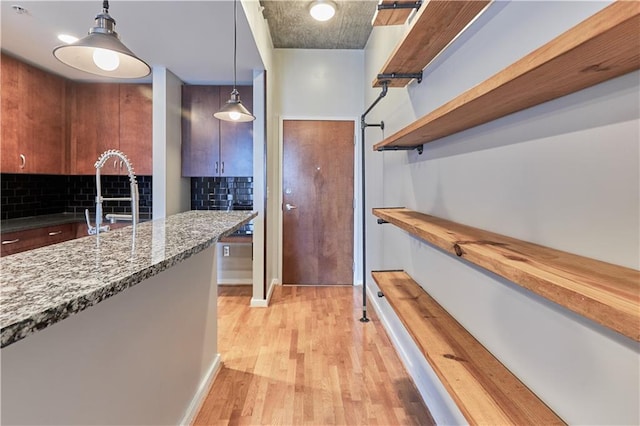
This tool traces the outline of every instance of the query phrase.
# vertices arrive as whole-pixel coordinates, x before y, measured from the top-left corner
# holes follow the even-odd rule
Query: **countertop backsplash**
[[[253,206],[253,177],[191,177],[191,210],[252,210]],[[248,234],[252,234],[253,228],[253,223],[248,223],[239,229],[235,235]]]
[[[8,174],[2,173],[0,177],[1,202],[0,213],[0,218],[4,220],[59,213],[82,213],[88,208],[94,215],[96,189],[95,176],[32,175],[28,174]],[[128,176],[122,176],[102,175],[101,179],[102,191],[104,197],[120,197],[129,195],[129,181]],[[150,218],[152,211],[152,176],[137,176],[140,197],[139,210],[141,218]],[[130,202],[103,202],[104,213],[130,213]]]

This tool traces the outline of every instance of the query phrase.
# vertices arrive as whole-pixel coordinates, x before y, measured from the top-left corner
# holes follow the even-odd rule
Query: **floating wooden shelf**
[[[617,1],[483,82],[375,145],[374,150],[387,146],[417,146],[456,133],[510,114],[577,91],[638,69],[640,65],[640,38],[637,33],[640,26],[640,1]]]
[[[401,271],[371,272],[380,289],[447,390],[463,414],[470,424],[505,425],[538,425],[565,424],[562,420],[470,334],[406,273]]]
[[[378,26],[401,25],[405,23],[408,17],[415,8],[399,8],[397,9],[389,9],[377,10],[373,20],[373,26]],[[401,5],[416,5],[416,1],[404,0],[380,0],[379,5],[392,5],[396,4]]]
[[[408,74],[419,73],[487,6],[491,0],[473,0],[469,1],[451,0],[428,1],[420,7],[405,36],[397,46],[381,70],[379,74]],[[405,87],[413,78],[394,78],[389,81],[388,87]],[[373,87],[380,87],[385,79],[376,78],[373,82]]]
[[[539,295],[636,341],[640,341],[640,271],[572,254],[460,224],[403,208],[395,209],[373,209],[374,215],[440,248],[507,279]]]

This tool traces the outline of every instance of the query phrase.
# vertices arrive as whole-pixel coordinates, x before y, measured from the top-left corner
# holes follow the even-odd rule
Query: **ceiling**
[[[334,1],[337,5],[336,14],[331,20],[324,22],[317,22],[308,13],[310,1],[261,0],[260,2],[264,8],[263,15],[267,20],[275,48],[335,49],[364,49],[372,28],[371,23],[376,10],[378,0]]]
[[[175,1],[152,1],[116,0],[110,2],[109,14],[116,20],[116,30],[125,45],[151,66],[164,66],[185,82],[191,84],[229,84],[233,82],[233,2],[228,0]],[[102,10],[102,1],[60,1],[0,0],[1,39],[0,44],[3,51],[52,72],[77,81],[109,81],[109,79],[78,71],[59,62],[52,54],[52,49],[62,43],[56,38],[60,32],[83,37],[94,24],[94,16]],[[273,1],[261,0],[264,15],[269,25],[275,47],[298,48],[362,49],[371,31],[371,20],[375,11],[377,0],[338,1],[336,16],[329,22],[315,22],[308,14],[309,1]],[[242,7],[238,3],[238,22],[237,79],[239,85],[252,82],[254,69],[264,68]],[[21,5],[27,13],[16,13],[12,5]],[[135,81],[151,81],[147,78]]]

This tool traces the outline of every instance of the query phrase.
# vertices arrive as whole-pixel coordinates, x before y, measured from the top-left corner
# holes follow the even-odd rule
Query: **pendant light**
[[[252,115],[241,102],[239,94],[236,88],[237,44],[237,0],[234,0],[234,57],[233,61],[234,67],[234,83],[230,98],[222,108],[214,114],[214,117],[225,121],[246,122],[255,120],[255,116]]]
[[[141,78],[147,76],[151,71],[150,67],[143,61],[135,56],[120,40],[115,30],[115,21],[108,13],[109,1],[103,0],[103,11],[95,16],[95,26],[90,29],[87,36],[73,43],[56,47],[53,51],[53,55],[63,63],[79,70],[102,76],[120,78]]]

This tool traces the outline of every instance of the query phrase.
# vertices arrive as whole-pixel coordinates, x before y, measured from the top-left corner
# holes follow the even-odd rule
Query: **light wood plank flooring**
[[[361,288],[345,287],[310,287],[276,286],[269,308],[250,308],[251,286],[225,286],[219,288],[218,316],[219,320],[218,345],[224,363],[195,421],[195,425],[236,424],[299,425],[304,424],[327,425],[341,424],[402,425],[408,424],[433,425],[433,420],[399,359],[375,313],[370,311],[371,322],[364,324],[358,321],[361,315]]]

